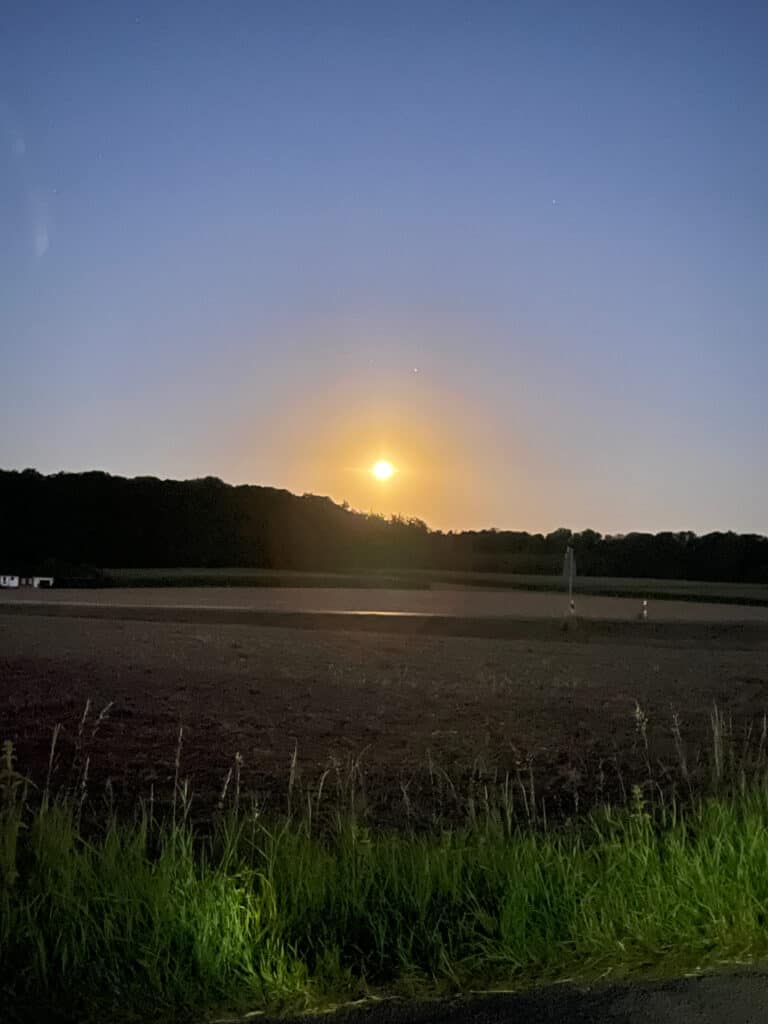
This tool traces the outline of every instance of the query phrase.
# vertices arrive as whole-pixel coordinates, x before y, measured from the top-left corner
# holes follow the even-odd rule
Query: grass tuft
[[[465,801],[466,822],[429,831],[373,829],[366,823],[363,774],[359,762],[331,767],[301,802],[295,755],[288,787],[288,813],[265,822],[257,803],[240,792],[240,755],[224,780],[214,821],[202,832],[190,819],[191,792],[180,776],[183,732],[179,731],[170,813],[163,822],[154,817],[154,794],[128,822],[108,812],[97,829],[82,816],[88,758],[81,759],[77,783],[52,794],[49,781],[38,799],[16,766],[13,745],[4,743],[0,765],[0,996],[18,1017],[74,1019],[175,1019],[223,1009],[297,1010],[380,994],[512,988],[549,980],[698,969],[718,961],[760,960],[768,956],[768,784],[756,768],[752,735],[737,743],[731,723],[713,710],[712,795],[680,799],[644,780],[633,783],[622,806],[601,803],[575,819],[551,824],[535,792],[530,763],[521,762],[495,795],[478,777]],[[649,773],[648,719],[635,708],[637,735]],[[691,780],[678,717],[672,727],[683,780]],[[320,823],[323,790],[335,788],[341,810]],[[454,783],[430,762],[435,783],[458,799]],[[404,782],[401,803],[407,816],[410,798]],[[764,747],[764,722],[757,750]]]

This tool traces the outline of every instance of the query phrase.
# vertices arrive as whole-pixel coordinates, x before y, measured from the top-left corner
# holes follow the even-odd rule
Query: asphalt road
[[[508,590],[500,591],[440,590],[428,591],[375,589],[260,587],[175,587],[171,588],[113,588],[102,590],[43,590],[23,589],[0,591],[0,608],[20,605],[59,608],[97,607],[114,609],[113,617],[119,617],[118,610],[137,609],[162,609],[286,613],[399,614],[463,618],[562,619],[568,612],[566,594]],[[722,623],[747,622],[768,624],[768,607],[671,600],[648,601],[648,617],[650,622]],[[591,620],[636,621],[642,609],[642,602],[636,598],[577,595],[575,608],[579,618]]]
[[[97,620],[189,623],[353,632],[426,636],[445,636],[552,642],[567,640],[582,644],[594,641],[679,647],[768,648],[768,623],[757,621],[667,621],[607,620],[561,617],[471,617],[403,612],[307,611],[277,611],[232,607],[111,605],[107,604],[11,602],[0,600],[0,615],[9,625],[14,616],[31,616],[43,618],[78,618]]]
[[[566,986],[549,987],[518,995],[493,996],[453,1003],[409,1004],[393,1001],[351,1010],[341,1010],[332,1015],[298,1018],[296,1023],[351,1024],[604,1024],[766,1024],[768,1020],[768,974],[752,972],[740,974],[714,975],[659,982],[637,982],[582,990]],[[263,1024],[288,1024],[263,1017],[256,1017]]]

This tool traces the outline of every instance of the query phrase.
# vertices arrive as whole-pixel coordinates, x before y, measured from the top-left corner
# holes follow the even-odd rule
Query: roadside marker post
[[[564,565],[564,575],[567,579],[568,583],[569,609],[569,614],[575,615],[575,603],[573,595],[573,590],[575,574],[575,559],[573,547],[568,546],[566,550]]]

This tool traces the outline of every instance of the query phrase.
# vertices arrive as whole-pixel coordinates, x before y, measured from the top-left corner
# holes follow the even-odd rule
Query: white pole
[[[570,614],[575,614],[575,605],[573,597],[574,569],[574,555],[573,548],[569,546],[567,550],[568,578],[569,582],[569,610]]]

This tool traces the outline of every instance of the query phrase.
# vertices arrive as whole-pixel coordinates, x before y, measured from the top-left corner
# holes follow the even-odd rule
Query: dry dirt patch
[[[243,756],[243,785],[274,801],[284,801],[289,761],[295,748],[304,778],[316,778],[330,764],[359,758],[366,772],[368,802],[386,817],[401,813],[402,786],[429,764],[443,768],[453,779],[513,772],[530,762],[540,792],[594,790],[600,766],[609,782],[613,765],[636,771],[642,760],[633,712],[637,700],[649,717],[652,755],[666,764],[675,757],[670,733],[671,709],[679,709],[691,759],[708,742],[709,712],[716,701],[737,727],[768,709],[768,669],[763,643],[750,647],[733,635],[725,642],[693,625],[684,648],[613,640],[513,640],[308,631],[234,625],[0,616],[0,737],[17,745],[20,766],[38,782],[44,780],[52,726],[63,724],[61,772],[72,749],[86,699],[96,711],[112,701],[111,712],[89,747],[91,784],[95,789],[109,777],[116,794],[127,800],[170,787],[178,725],[184,725],[183,771],[189,775],[201,808],[212,805],[235,752]]]

